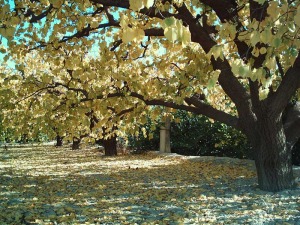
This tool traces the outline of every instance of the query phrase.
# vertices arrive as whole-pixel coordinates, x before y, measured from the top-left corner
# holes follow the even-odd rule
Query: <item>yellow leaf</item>
[[[260,52],[258,48],[254,47],[256,48],[253,48],[252,53],[254,57],[258,57]]]
[[[271,39],[273,39],[272,36],[271,29],[266,29],[260,33],[260,34],[259,36],[257,32],[258,39],[259,37],[260,39],[260,41],[264,43],[270,43]]]
[[[252,46],[255,46],[260,40],[260,36],[258,32],[257,31],[253,31],[250,36],[250,42]]]
[[[260,89],[259,95],[259,99],[262,100],[266,99],[268,95],[269,91],[269,88],[261,90]]]
[[[131,9],[135,11],[138,11],[144,7],[144,2],[140,0],[129,0],[130,8]]]
[[[210,75],[210,79],[209,79],[207,87],[208,89],[212,89],[215,85],[221,72],[220,70],[215,70],[211,72]]]
[[[127,44],[128,43],[134,39],[135,35],[134,30],[131,28],[127,28],[127,29],[123,31],[122,40],[123,42]]]
[[[276,61],[274,57],[269,57],[271,58],[267,58],[265,62],[265,66],[269,68],[270,70],[275,69],[276,69]]]
[[[6,38],[10,38],[14,36],[15,28],[13,27],[9,27],[7,28],[1,29],[2,31],[0,33],[2,35]]]
[[[185,46],[191,42],[191,34],[188,27],[184,27],[183,29],[182,38],[182,45]]]
[[[268,50],[264,47],[263,47],[261,48],[260,49],[260,54],[265,54],[267,51]]]
[[[269,4],[269,6],[267,10],[268,15],[273,19],[275,19],[273,20],[277,19],[280,12],[280,6],[278,5],[279,3],[275,1],[271,1]]]
[[[121,15],[120,21],[120,25],[122,28],[126,28],[128,25],[128,20],[129,20],[127,16],[123,14],[124,15]]]
[[[154,0],[144,0],[143,2],[145,7],[148,8],[152,7],[154,4]]]
[[[20,21],[19,17],[12,17],[10,21],[10,24],[14,26],[20,23]]]
[[[294,18],[295,24],[298,26],[300,26],[300,6],[298,6],[297,11],[297,13]]]
[[[181,119],[180,118],[176,118],[174,119],[175,123],[180,123]]]
[[[97,28],[99,26],[99,22],[97,20],[93,20],[91,23],[91,28]]]
[[[220,45],[216,45],[212,47],[207,55],[209,58],[210,60],[211,56],[214,56],[215,59],[221,58],[223,60],[224,58],[222,50],[222,46]]]
[[[41,0],[41,2],[40,0],[41,4],[48,6],[50,5],[49,1],[47,0]]]
[[[177,40],[178,38],[178,29],[177,29],[174,27],[166,27],[164,30],[164,34],[165,36],[168,40],[173,42]]]
[[[149,136],[149,140],[153,139],[154,136],[153,133],[151,133],[147,136]]]
[[[132,41],[140,41],[144,38],[145,34],[143,29],[139,29],[138,27],[138,29],[130,28],[129,27],[123,30],[122,39],[124,43],[128,43]]]
[[[62,4],[62,0],[52,0],[51,2],[54,8],[59,8]]]

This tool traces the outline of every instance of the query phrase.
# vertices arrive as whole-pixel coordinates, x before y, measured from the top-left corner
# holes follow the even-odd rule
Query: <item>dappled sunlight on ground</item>
[[[160,155],[154,154],[132,155],[113,157],[104,157],[94,150],[87,150],[73,151],[66,148],[59,148],[36,146],[32,148],[12,148],[7,151],[0,150],[0,224],[252,224],[258,224],[264,222],[271,224],[286,222],[290,224],[300,223],[300,208],[299,189],[274,194],[258,190],[256,186],[255,170],[251,162],[244,160],[221,159],[212,157],[202,158],[204,160],[194,160],[188,157]]]

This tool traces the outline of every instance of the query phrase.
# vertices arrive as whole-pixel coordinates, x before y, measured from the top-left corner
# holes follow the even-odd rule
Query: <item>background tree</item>
[[[300,84],[299,68],[300,64],[298,31],[300,27],[299,1],[232,0],[200,1],[146,0],[142,1],[128,0],[121,1],[109,0],[93,0],[81,2],[56,1],[15,1],[15,6],[4,5],[1,16],[2,20],[1,34],[8,39],[11,52],[21,58],[26,49],[55,49],[59,52],[66,49],[79,54],[95,45],[101,50],[109,44],[112,51],[116,51],[119,65],[115,68],[128,71],[111,76],[119,87],[113,89],[108,93],[102,94],[108,97],[119,95],[138,99],[146,105],[160,105],[204,115],[241,130],[247,137],[253,147],[260,189],[271,191],[280,191],[294,186],[291,158],[291,149],[300,136],[299,121],[299,108],[296,104],[290,108],[294,113],[286,113],[292,116],[283,121],[282,114],[292,97],[296,94]],[[78,55],[65,63],[68,68],[81,63]]]
[[[26,134],[30,137],[35,137],[37,133],[42,131],[50,138],[56,138],[59,143],[61,136],[67,141],[72,141],[72,149],[78,149],[82,140],[91,141],[100,140],[105,149],[105,154],[110,156],[117,155],[117,137],[125,134],[124,129],[133,129],[134,133],[134,126],[127,126],[126,121],[130,120],[133,116],[137,114],[134,103],[120,98],[119,95],[111,95],[107,101],[102,93],[108,93],[115,88],[115,81],[111,79],[110,75],[107,71],[103,74],[107,65],[111,65],[112,61],[107,61],[108,55],[104,64],[100,64],[99,73],[95,74],[93,66],[97,66],[102,57],[96,61],[85,59],[89,61],[89,70],[82,68],[65,69],[65,61],[74,55],[64,51],[64,55],[58,55],[56,60],[62,59],[64,63],[56,65],[44,55],[41,57],[35,52],[31,52],[27,54],[21,65],[17,65],[18,71],[12,71],[12,75],[6,77],[2,84],[2,91],[6,90],[9,94],[3,96],[2,103],[5,115],[4,123],[6,127],[17,127],[15,136]],[[111,100],[118,101],[119,98],[120,102],[116,107],[112,104]],[[74,77],[81,73],[81,78]],[[5,104],[11,105],[13,107],[6,107]],[[130,116],[126,115],[130,112]]]

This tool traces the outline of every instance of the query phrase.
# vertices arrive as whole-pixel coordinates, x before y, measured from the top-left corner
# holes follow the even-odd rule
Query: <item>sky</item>
[[[91,49],[90,48],[89,54],[90,56],[95,57],[99,56],[99,47],[97,42],[97,40]],[[7,48],[7,40],[4,38],[2,36],[2,39],[0,34],[0,40],[2,40],[2,44],[0,41],[0,48],[2,47]],[[15,7],[14,2],[15,1],[10,0],[6,1],[9,2],[11,10]],[[9,67],[13,68],[15,67],[15,63],[13,61],[9,61],[7,62]],[[4,61],[3,59],[5,55],[4,54],[0,52],[0,62],[2,65]],[[119,17],[119,13],[114,12],[113,14],[116,19],[120,18]],[[105,41],[108,43],[110,43],[112,39],[113,38],[109,38]],[[97,38],[97,36],[95,33],[95,37],[93,34],[91,37],[92,39]],[[107,23],[108,21],[103,20],[102,23]],[[35,26],[41,26],[43,25],[35,24]],[[51,33],[51,29],[49,33],[48,32],[49,36]],[[63,34],[66,35],[73,35],[71,34]],[[46,22],[46,20],[43,21]]]
[[[99,48],[97,42],[96,42],[91,49],[89,54],[92,56],[97,57],[98,54],[99,56]],[[0,35],[0,48],[4,48],[7,49],[7,39],[6,39]],[[14,1],[12,0],[8,0],[5,2],[9,3],[11,11],[12,10],[13,10],[15,6]],[[6,55],[0,52],[0,63],[3,64],[4,62],[4,56]],[[15,63],[12,61],[8,61],[10,62],[7,62],[9,67],[13,68],[15,67]],[[105,20],[101,22],[103,23],[107,23],[109,21],[105,21]],[[73,35],[70,33],[71,34],[66,33],[68,34],[63,34],[66,35]],[[35,24],[33,25],[38,26],[40,26],[41,25]],[[51,30],[48,34],[49,34],[50,37],[51,32]],[[120,16],[117,14],[115,14],[115,16]],[[46,20],[47,19],[43,19],[45,23]],[[95,37],[90,37],[93,38]]]
[[[7,45],[7,39],[3,37],[0,34],[0,48],[5,48],[6,50],[8,46]],[[5,3],[9,3],[11,11],[15,6],[15,5],[13,0],[8,0],[6,1],[5,2]],[[4,54],[0,52],[0,63],[2,64],[4,63],[4,59],[3,59],[5,55],[6,54]],[[15,64],[14,62],[10,61],[8,62],[7,62],[9,67],[10,67],[14,68]]]

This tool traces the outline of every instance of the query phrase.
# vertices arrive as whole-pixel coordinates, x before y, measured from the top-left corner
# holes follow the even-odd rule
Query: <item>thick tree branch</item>
[[[250,12],[251,20],[256,19],[258,21],[263,21],[267,15],[267,9],[269,4],[268,1],[265,1],[262,5],[256,1],[254,0],[249,0],[250,4]]]
[[[115,23],[116,22],[113,15],[110,13],[109,14],[108,7],[104,7],[105,12],[108,19],[109,23]]]
[[[195,96],[190,98],[185,98],[185,102],[190,105],[178,104],[161,99],[147,99],[142,95],[135,92],[131,92],[128,96],[139,99],[143,102],[148,106],[153,105],[163,106],[171,108],[185,110],[197,114],[201,114],[218,121],[224,123],[237,129],[241,129],[238,125],[238,118],[237,118],[226,113],[216,109],[209,105],[204,103],[201,99]],[[81,93],[86,97],[80,99],[80,102],[92,101],[95,98],[89,98],[89,94],[86,90],[79,88],[72,88],[67,85],[62,83],[57,82],[52,85],[48,85],[45,89],[51,89],[61,86],[67,89],[67,90]],[[96,99],[103,100],[111,98],[120,97],[125,97],[124,92],[118,92],[116,93],[110,93],[105,96],[101,94],[96,97]],[[118,118],[119,117],[133,110],[135,107],[130,107],[132,108],[122,110],[121,112],[117,113]]]
[[[122,8],[127,9],[129,9],[129,0],[120,0],[122,1],[118,0],[91,0],[89,1],[95,4],[102,4],[104,6],[109,6]]]
[[[85,97],[86,98],[88,98],[88,92],[86,90],[79,88],[73,88],[65,84],[57,82],[56,82],[52,85],[48,85],[47,88],[55,88],[61,86],[65,88],[70,91],[73,91],[78,93],[82,93]]]
[[[17,104],[21,102],[34,96],[36,96],[40,94],[41,93],[43,92],[41,91],[48,89],[46,88],[41,88],[37,90],[30,94],[15,102],[15,104]]]
[[[249,115],[251,114],[249,110],[251,110],[249,101],[250,97],[243,86],[234,75],[231,70],[231,67],[225,58],[223,62],[221,59],[215,60],[212,57],[212,62],[214,69],[222,71],[218,80],[220,84],[225,92],[232,100],[236,105],[239,111],[245,111],[243,112],[249,111],[245,114]],[[207,52],[216,44],[214,40],[212,40],[209,34],[199,23],[195,23],[195,19],[185,5],[184,3],[181,7],[176,8],[179,14],[181,19],[189,26],[192,36],[192,41],[199,43],[206,52]]]
[[[275,93],[269,98],[270,104],[270,109],[271,109],[273,113],[275,113],[279,115],[285,108],[288,104],[290,100],[300,86],[300,78],[299,74],[300,68],[300,54],[298,54],[293,66],[290,67],[287,71]]]
[[[164,32],[163,29],[157,28],[152,28],[144,30],[145,34],[145,36],[151,37],[152,36],[164,36]],[[123,42],[121,39],[119,40],[118,40],[114,42],[112,47],[109,49],[112,51],[116,50]]]
[[[166,101],[162,99],[145,99],[145,97],[137,93],[132,92],[130,96],[137,98],[141,100],[147,105],[154,105],[163,106],[175,109],[185,110],[199,115],[204,115],[208,117],[236,128],[236,129],[240,129],[238,125],[238,120],[237,118],[226,113],[216,109],[211,106],[204,103],[195,97],[187,98],[185,100],[189,105],[180,104],[180,105],[172,102]],[[195,106],[190,106],[193,105]]]
[[[46,10],[40,14],[36,16],[32,10],[30,9],[28,9],[26,13],[23,15],[26,17],[30,17],[31,15],[31,19],[28,21],[31,23],[36,23],[43,19],[44,18],[50,13],[53,8],[54,8],[52,4],[50,4],[47,10]]]
[[[216,109],[209,105],[205,103],[195,96],[189,98],[185,98],[185,101],[190,105],[194,105],[200,111],[198,112],[202,111],[201,114],[230,126],[231,126],[237,129],[241,129],[240,128],[238,125],[238,118],[236,117],[219,110]]]
[[[97,27],[93,28],[89,25],[81,30],[76,32],[75,34],[69,36],[65,36],[58,42],[61,43],[66,42],[74,38],[88,37],[90,34],[90,32],[100,29],[110,27],[120,27],[119,22],[114,22],[110,23],[110,22],[108,23],[101,24]]]

